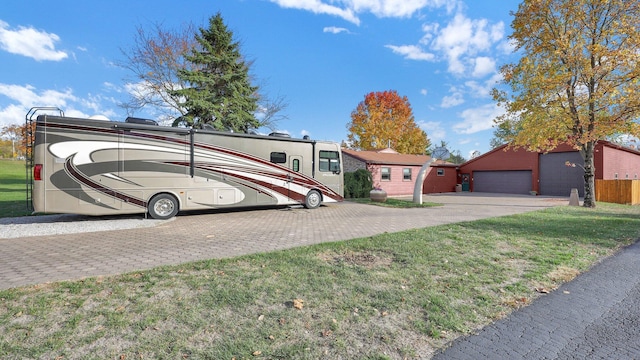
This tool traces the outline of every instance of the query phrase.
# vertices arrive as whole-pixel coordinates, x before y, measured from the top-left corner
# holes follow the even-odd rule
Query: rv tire
[[[179,209],[179,204],[176,198],[172,195],[164,193],[165,194],[159,194],[153,197],[150,201],[148,205],[148,211],[150,216],[154,219],[160,220],[164,220],[169,219],[176,215]]]
[[[305,198],[305,207],[308,209],[314,209],[318,208],[321,205],[322,199],[321,193],[316,190],[312,190],[307,193],[307,194]]]

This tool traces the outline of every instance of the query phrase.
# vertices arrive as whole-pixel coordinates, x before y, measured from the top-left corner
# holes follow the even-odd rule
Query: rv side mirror
[[[340,170],[334,170],[333,173],[337,175],[340,174]]]

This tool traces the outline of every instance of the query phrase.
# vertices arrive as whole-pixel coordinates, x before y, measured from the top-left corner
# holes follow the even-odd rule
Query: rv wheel
[[[305,207],[308,209],[314,209],[319,207],[322,201],[322,198],[320,193],[316,190],[312,190],[307,193],[305,200]]]
[[[160,194],[153,197],[149,203],[148,208],[149,214],[152,218],[156,219],[163,220],[169,219],[176,215],[179,207],[177,199],[173,196],[169,194]]]

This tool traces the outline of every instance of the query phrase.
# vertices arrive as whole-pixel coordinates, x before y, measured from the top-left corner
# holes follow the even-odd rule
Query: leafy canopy
[[[410,104],[406,96],[400,97],[395,90],[379,92],[372,92],[367,94],[364,99],[351,114],[351,122],[347,125],[349,130],[348,139],[353,148],[363,150],[376,150],[391,147],[400,153],[409,154],[425,154],[430,144],[426,133],[418,127],[414,120]]]

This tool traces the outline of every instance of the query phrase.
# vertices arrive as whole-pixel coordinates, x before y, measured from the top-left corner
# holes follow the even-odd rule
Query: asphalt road
[[[458,339],[448,348],[436,354],[432,359],[513,359],[640,359],[640,242],[619,252],[555,291],[537,299],[531,304],[484,328],[476,335]]]

